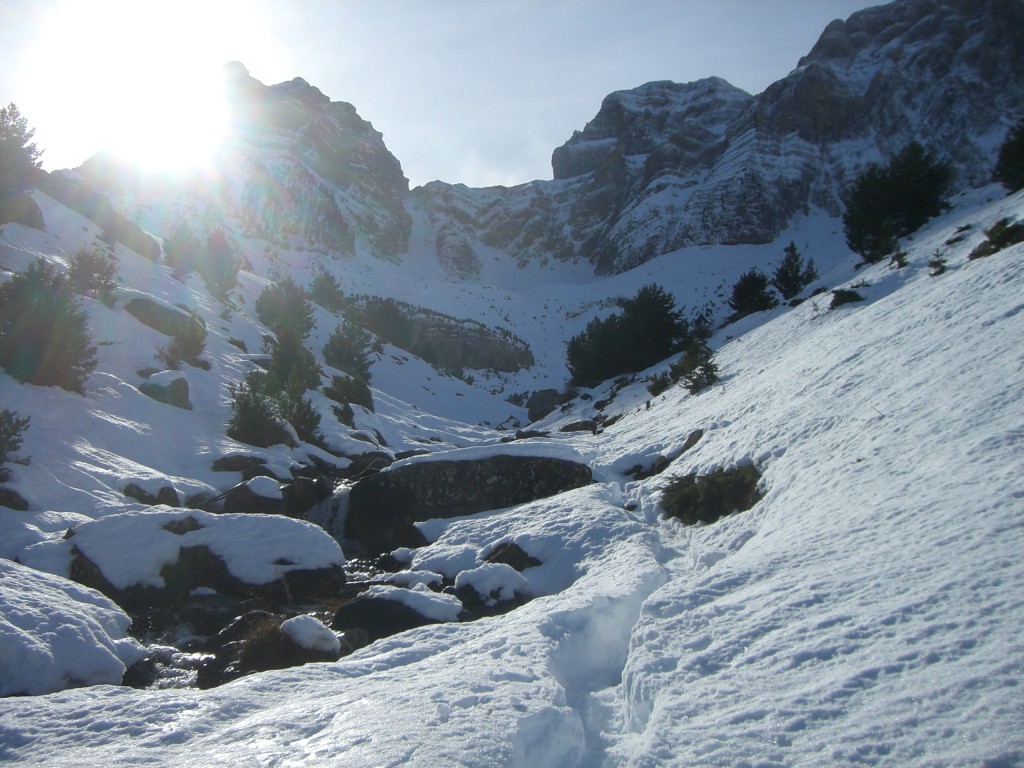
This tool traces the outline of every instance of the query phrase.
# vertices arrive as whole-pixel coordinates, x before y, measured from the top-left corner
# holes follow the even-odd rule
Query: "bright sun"
[[[63,113],[74,115],[75,124],[63,128],[78,132],[79,144],[109,150],[146,170],[183,170],[207,163],[222,137],[225,123],[222,66],[233,58],[225,31],[243,34],[247,17],[243,3],[212,0],[202,3],[186,0],[166,3],[132,0],[100,0],[88,3],[68,1],[55,8],[44,42],[40,42],[33,58],[40,88],[59,104]]]

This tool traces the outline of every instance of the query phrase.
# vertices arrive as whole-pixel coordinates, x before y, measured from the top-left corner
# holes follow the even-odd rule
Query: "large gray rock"
[[[473,460],[441,460],[398,465],[355,484],[350,492],[346,536],[361,542],[374,554],[397,548],[422,543],[408,538],[416,535],[411,523],[436,518],[449,518],[525,503],[589,484],[593,480],[590,468],[572,461],[538,456],[501,455]]]

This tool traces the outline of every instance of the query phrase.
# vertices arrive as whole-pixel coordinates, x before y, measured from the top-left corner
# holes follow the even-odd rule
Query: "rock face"
[[[406,250],[412,221],[403,204],[409,189],[400,165],[371,124],[360,117],[351,103],[335,102],[300,78],[268,87],[250,76],[241,63],[224,68],[231,123],[228,142],[217,163],[203,179],[187,178],[173,184],[150,178],[106,154],[93,157],[77,170],[92,186],[107,194],[131,217],[139,214],[139,199],[151,199],[144,215],[159,232],[171,232],[183,221],[200,237],[227,221],[239,224],[247,236],[262,238],[282,247],[294,244],[324,252],[351,254],[359,243],[381,258],[395,259]]]
[[[589,484],[592,479],[591,468],[571,461],[537,456],[499,455],[481,459],[456,461],[440,460],[398,465],[355,484],[350,492],[346,536],[361,541],[374,554],[414,543],[405,540],[414,521],[461,516],[523,503]]]
[[[1024,112],[1024,86],[1018,74],[1024,67],[1024,6],[1012,0],[910,0],[867,9],[828,26],[812,50],[789,75],[754,97],[715,77],[687,84],[655,82],[607,96],[593,119],[552,154],[553,180],[479,191],[437,182],[413,191],[411,199],[451,242],[457,233],[460,251],[468,253],[490,245],[519,261],[587,258],[600,274],[620,273],[660,254],[687,246],[772,242],[797,214],[816,207],[838,216],[844,190],[864,164],[893,154],[914,138],[952,163],[960,184],[988,182],[997,146],[1016,117]]]

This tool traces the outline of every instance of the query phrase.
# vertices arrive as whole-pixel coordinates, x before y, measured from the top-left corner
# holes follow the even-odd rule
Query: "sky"
[[[687,82],[715,74],[754,94],[787,74],[809,50],[829,21],[879,3],[868,0],[527,0],[333,0],[227,0],[136,2],[129,0],[0,0],[0,104],[15,103],[33,128],[46,170],[76,166],[103,147],[113,148],[145,165],[172,166],[195,161],[210,152],[217,133],[220,73],[225,62],[241,61],[253,76],[268,85],[301,76],[333,100],[349,102],[380,131],[414,187],[435,179],[481,187],[551,178],[550,153],[593,118],[606,94],[656,80]]]

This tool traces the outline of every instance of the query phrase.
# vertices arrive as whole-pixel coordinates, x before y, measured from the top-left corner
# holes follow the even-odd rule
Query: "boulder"
[[[161,486],[155,494],[145,489],[135,482],[129,482],[122,491],[124,495],[141,503],[152,506],[159,505],[165,505],[173,507],[181,506],[181,501],[179,495],[173,486],[167,485]]]
[[[164,376],[158,373],[139,386],[141,392],[154,400],[186,410],[192,410],[192,405],[189,399],[190,390],[188,382],[182,373],[174,372],[175,376]]]
[[[372,642],[407,630],[438,622],[423,615],[401,601],[361,596],[339,608],[330,624],[331,629],[347,631],[360,630],[366,634],[368,640]]]
[[[201,320],[183,309],[161,302],[147,296],[136,296],[125,303],[124,309],[142,323],[161,333],[171,337],[205,333],[205,327]]]
[[[350,493],[346,535],[361,542],[374,554],[411,544],[403,541],[414,521],[461,516],[528,502],[589,484],[593,480],[590,467],[569,460],[531,455],[495,455],[476,459],[422,461],[397,465],[356,483]]]
[[[528,417],[531,422],[537,421],[550,413],[563,402],[558,391],[554,389],[545,389],[533,393],[527,401],[526,405],[528,412]]]
[[[257,476],[231,489],[224,497],[223,512],[228,513],[261,514],[284,514],[286,509],[285,498],[277,479],[265,476]]]

